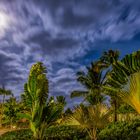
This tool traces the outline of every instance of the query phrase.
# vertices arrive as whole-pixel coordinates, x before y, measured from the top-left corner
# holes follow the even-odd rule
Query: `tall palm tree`
[[[119,51],[115,50],[116,51],[112,50],[108,50],[107,52],[106,50],[100,58],[100,60],[103,66],[104,63],[104,66],[108,67],[113,66],[113,64],[117,62],[119,59]]]
[[[4,96],[3,97],[2,103],[4,104],[5,100],[5,97],[8,96],[12,95],[12,94],[11,90],[6,90],[4,84],[2,88],[0,88],[0,95]]]
[[[83,106],[77,107],[75,111],[72,116],[70,116],[66,122],[67,125],[75,125],[81,129],[87,131],[88,134],[91,139],[92,140],[97,140],[97,129],[103,128],[105,125],[109,123],[109,120],[111,112],[107,107],[102,104],[98,104],[94,106],[89,106],[87,107]]]
[[[106,68],[110,69],[110,71],[114,68],[114,64],[115,66],[117,62],[118,64],[119,56],[119,51],[115,50],[117,51],[109,50],[107,51],[105,51],[101,57],[100,59],[102,66],[103,64]],[[110,93],[110,91],[105,94],[108,94],[111,98],[111,103],[113,104],[114,110],[114,122],[118,121],[117,120],[117,113],[118,103],[118,99],[116,93],[116,92],[111,91]],[[108,81],[105,83],[108,84]]]
[[[131,106],[140,114],[140,71],[136,73],[135,73],[130,76],[128,81],[126,85],[125,84],[124,88],[119,91],[119,95],[122,99],[122,100]]]
[[[27,107],[27,111],[22,114],[19,115],[22,117],[28,119],[30,123],[30,127],[33,133],[35,139],[43,140],[44,139],[45,129],[49,126],[55,122],[61,111],[61,107],[59,106],[55,106],[50,103],[51,102],[47,103],[48,95],[48,81],[46,77],[46,69],[41,62],[37,62],[39,63],[34,64],[31,68],[28,80],[27,82],[24,86],[24,93],[22,96],[23,101]]]
[[[100,62],[97,61],[93,63],[92,62],[90,67],[87,67],[87,73],[83,72],[78,72],[77,75],[78,78],[77,79],[85,88],[86,89],[81,91],[79,90],[80,91],[77,90],[72,92],[71,94],[71,98],[75,97],[79,97],[83,96],[84,97],[84,101],[87,101],[93,104],[96,104],[103,101],[104,100],[104,96],[102,94],[102,88],[105,83],[107,74],[108,72],[103,73],[104,66],[100,65]],[[92,98],[92,102],[90,102],[91,100]]]
[[[4,86],[4,84],[2,88],[0,88],[0,95],[4,96],[3,97],[1,105],[1,110],[0,123],[0,127],[2,125],[2,121],[4,109],[5,97],[8,96],[12,95],[12,92],[10,90],[6,90]]]

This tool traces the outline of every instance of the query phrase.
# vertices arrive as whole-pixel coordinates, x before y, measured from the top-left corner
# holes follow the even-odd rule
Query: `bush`
[[[135,121],[127,122],[119,122],[111,124],[102,130],[100,132],[98,138],[99,136],[99,140],[140,140],[140,120],[133,120]]]
[[[130,105],[126,104],[121,104],[117,111],[119,114],[125,114],[132,113],[136,113],[136,112]]]
[[[46,137],[47,135],[48,140],[73,140],[71,139],[76,140],[88,140],[86,132],[82,132],[82,131],[73,126],[53,126],[48,129],[47,130]]]
[[[88,136],[87,136],[86,132],[80,132],[82,131],[73,126],[53,126],[49,128],[46,131],[46,139],[49,140],[89,140]],[[19,130],[8,132],[4,134],[0,137],[0,140],[34,140],[34,138],[33,138],[31,130],[27,129],[25,131],[25,129],[23,130]]]
[[[25,130],[19,130],[8,132],[4,134],[1,136],[0,135],[0,140],[34,140],[32,136],[32,134],[31,130],[27,129],[23,129]]]

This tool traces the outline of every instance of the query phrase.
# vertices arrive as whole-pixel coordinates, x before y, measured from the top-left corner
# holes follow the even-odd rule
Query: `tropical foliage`
[[[68,140],[72,139],[85,140],[111,140],[124,139],[139,140],[140,130],[139,132],[140,122],[140,56],[140,51],[134,52],[131,54],[126,55],[122,60],[119,56],[119,51],[115,50],[109,50],[104,52],[102,56],[97,60],[91,63],[91,65],[86,67],[85,71],[79,71],[77,74],[77,81],[81,83],[82,88],[78,90],[72,89],[73,90],[70,96],[72,98],[76,97],[80,97],[81,101],[79,105],[71,107],[67,104],[68,98],[62,95],[53,96],[49,94],[49,82],[46,76],[47,72],[46,68],[42,62],[38,62],[32,66],[30,70],[28,79],[24,86],[24,92],[21,96],[21,100],[17,101],[17,99],[13,96],[11,91],[4,88],[0,88],[0,95],[2,98],[0,113],[1,120],[0,124],[7,127],[8,125],[12,126],[16,125],[18,130],[20,125],[23,129],[23,126],[19,123],[26,124],[24,129],[15,131],[9,132],[1,136],[0,139],[4,140],[9,139],[13,140],[16,139],[31,139],[42,140],[47,139],[51,140],[56,139],[63,139]],[[8,100],[6,96],[10,97]]]
[[[131,75],[129,78],[127,83],[121,91],[120,89],[120,96],[124,102],[125,102],[131,106],[140,114],[140,71],[136,73]]]
[[[0,96],[2,96],[2,103],[0,103],[1,108],[0,113],[0,126],[2,126],[3,122],[2,122],[4,111],[4,109],[5,97],[8,96],[12,95],[12,92],[10,90],[6,90],[4,86],[1,88],[0,89]]]
[[[42,63],[38,62],[37,64],[33,65],[30,71],[29,77],[27,82],[24,87],[25,92],[22,96],[26,105],[30,108],[28,112],[23,112],[26,114],[21,114],[24,118],[28,119],[30,123],[30,127],[33,133],[35,139],[40,139],[40,140],[44,138],[44,134],[46,127],[48,127],[54,123],[57,120],[58,116],[61,112],[61,106],[55,106],[50,102],[47,103],[48,95],[48,81],[46,77],[46,69],[43,65]]]
[[[43,136],[44,127],[45,127],[43,123],[43,113],[45,106],[48,95],[48,80],[46,78],[46,74],[45,76],[46,70],[42,63],[38,63],[32,66],[29,76],[28,81],[24,86],[24,92],[25,90],[24,96],[23,94],[25,100],[25,104],[30,108],[29,112],[27,112],[22,116],[29,120],[30,124],[30,127],[33,132],[35,138],[42,138]]]
[[[87,67],[87,73],[83,72],[82,71],[77,73],[77,78],[78,76],[77,80],[85,87],[85,91],[73,91],[71,94],[72,99],[74,97],[84,96],[82,97],[84,97],[84,101],[88,101],[89,103],[93,105],[103,102],[105,98],[102,94],[102,87],[104,86],[107,74],[107,71],[103,76],[103,69],[104,67],[99,64],[101,63],[97,62],[91,63],[91,66],[89,67]]]
[[[32,131],[30,130],[16,130],[18,131],[14,131],[8,132],[6,133],[1,136],[0,135],[0,140],[22,140],[20,139],[25,140],[34,140],[33,137]]]
[[[98,138],[100,140],[139,140],[140,138],[140,120],[133,120],[135,121],[125,122],[127,121],[121,122],[116,122],[115,124],[113,123],[109,125],[99,133]]]
[[[14,122],[15,124],[18,119],[18,114],[20,110],[20,106],[18,102],[17,102],[15,97],[11,97],[11,98],[7,100],[7,101],[4,105],[4,123],[10,124],[11,127],[11,129]]]
[[[109,123],[109,118],[111,113],[112,112],[103,105],[99,104],[95,105],[97,106],[88,106],[90,107],[81,106],[77,108],[76,109],[72,116],[70,116],[67,122],[67,124],[74,125],[75,125],[84,130],[87,131],[88,134],[91,139],[92,140],[96,140],[97,138],[97,130],[104,127],[105,125]]]

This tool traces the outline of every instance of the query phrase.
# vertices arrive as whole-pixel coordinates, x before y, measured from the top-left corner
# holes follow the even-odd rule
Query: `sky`
[[[23,91],[23,85],[27,80],[30,68],[35,62],[40,61],[46,66],[48,71],[47,76],[49,80],[49,87],[50,95],[56,96],[63,95],[66,97],[69,107],[80,102],[77,98],[73,100],[69,98],[70,94],[73,90],[82,89],[83,87],[76,80],[76,73],[81,70],[85,70],[85,66],[91,65],[89,64],[99,58],[103,52],[110,49],[119,50],[122,58],[126,54],[140,49],[140,0],[0,0],[0,85],[5,85],[5,87],[12,90],[17,98]]]

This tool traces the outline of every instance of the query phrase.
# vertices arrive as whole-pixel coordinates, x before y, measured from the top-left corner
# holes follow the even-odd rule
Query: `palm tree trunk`
[[[12,130],[12,119],[10,119],[10,127]]]
[[[1,124],[0,125],[2,126],[2,120],[4,111],[4,107],[5,97],[5,93],[3,96],[3,99],[1,107],[1,115],[0,122]]]
[[[3,97],[2,104],[2,113],[1,111],[2,115],[2,119],[3,117],[4,109],[5,97],[5,93],[3,93]],[[5,89],[4,84],[2,88]]]
[[[2,127],[2,104],[0,103],[1,108],[0,113],[0,127]]]
[[[3,105],[5,102],[5,93],[3,96]]]
[[[3,93],[3,105],[5,101],[5,93]],[[2,89],[5,90],[5,86],[3,84]]]
[[[113,102],[114,104],[114,122],[117,122],[118,118],[117,117],[117,100],[115,98]]]

